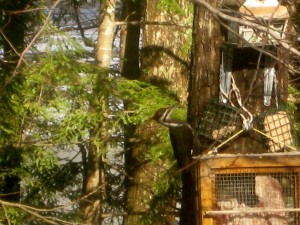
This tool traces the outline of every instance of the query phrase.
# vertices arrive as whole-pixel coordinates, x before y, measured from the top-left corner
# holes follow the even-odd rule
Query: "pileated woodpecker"
[[[192,170],[189,165],[191,165],[192,161],[192,150],[198,151],[200,147],[200,143],[198,137],[190,126],[187,122],[170,118],[170,116],[175,107],[170,107],[166,108],[162,108],[157,111],[152,118],[161,124],[169,128],[169,133],[174,155],[177,161],[179,168],[183,170],[181,171],[182,185],[182,197],[180,215],[180,225],[186,225],[190,224],[192,225],[196,223],[196,206],[195,202],[196,194],[196,179]]]
[[[152,118],[161,124],[169,128],[169,133],[172,146],[175,158],[177,161],[179,168],[183,168],[187,166],[191,163],[192,157],[192,151],[197,151],[200,147],[200,143],[198,138],[194,131],[188,123],[184,121],[175,119],[171,119],[170,116],[173,111],[175,107],[162,108],[157,111]]]

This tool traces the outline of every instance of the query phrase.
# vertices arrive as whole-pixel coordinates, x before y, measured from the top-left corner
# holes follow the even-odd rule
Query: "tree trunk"
[[[145,25],[143,32],[144,35],[142,53],[142,65],[144,73],[143,73],[141,78],[163,88],[174,91],[180,102],[185,104],[187,101],[187,88],[189,68],[189,55],[190,43],[188,39],[190,21],[191,17],[191,13],[189,10],[189,4],[185,1],[179,1],[173,6],[178,6],[181,10],[174,12],[170,9],[166,8],[167,9],[160,8],[159,4],[160,2],[156,0],[146,0],[145,17],[145,21],[154,22],[158,22],[157,25]],[[194,209],[195,203],[195,182],[193,172],[188,169],[184,169],[181,173],[181,180],[182,184],[181,189],[181,199],[180,204],[181,206],[179,215],[180,219],[180,224],[194,224],[195,218],[195,213]],[[169,221],[169,223],[174,223],[174,221]],[[175,209],[176,205],[173,206]]]
[[[174,91],[177,95],[180,102],[187,102],[187,91],[189,68],[189,58],[190,42],[188,38],[191,13],[189,10],[189,3],[183,0],[177,2],[176,4],[182,9],[181,13],[172,12],[171,9],[165,11],[158,6],[159,2],[158,0],[147,0],[145,6],[145,21],[149,21],[150,25],[145,25],[143,32],[142,63],[143,70],[142,79],[146,80],[158,86]],[[157,22],[155,26],[151,22]]]
[[[188,120],[194,129],[197,129],[201,118],[202,111],[208,103],[209,99],[213,97],[217,99],[219,92],[219,84],[220,62],[220,54],[223,41],[219,23],[205,8],[200,5],[196,5],[195,8],[194,20],[193,37],[192,64],[189,87]],[[223,1],[214,0],[209,2],[216,7],[220,7]]]
[[[112,47],[114,35],[115,27],[115,14],[116,0],[102,0],[100,6],[99,21],[98,32],[98,36],[96,54],[97,66],[105,68],[109,68],[110,66],[112,51]]]
[[[101,156],[98,148],[94,145],[91,139],[91,144],[88,150],[88,156],[86,166],[86,175],[84,187],[85,192],[84,195],[83,213],[84,217],[84,223],[88,225],[101,225],[101,218],[98,216],[101,216],[101,203],[102,205],[101,196],[101,167],[100,169]]]
[[[129,124],[124,127],[124,136],[125,162],[126,172],[128,175],[125,179],[126,194],[125,207],[128,215],[124,218],[123,225],[133,225],[142,223],[142,219],[149,207],[148,202],[152,194],[151,191],[151,187],[153,183],[154,170],[155,166],[149,163],[149,162],[146,158],[145,152],[147,152],[147,147],[138,141],[136,142],[141,136],[145,136],[152,132],[146,129],[141,128],[141,126],[138,128],[134,125]],[[140,25],[134,25],[128,24],[127,26],[122,28],[122,52],[122,68],[121,66],[122,76],[128,79],[140,79],[140,32],[141,28]],[[137,1],[125,0],[123,7],[123,20],[130,23],[132,21],[141,21],[142,7],[143,1]],[[130,104],[124,101],[124,109],[130,108]]]
[[[188,104],[188,121],[195,130],[197,130],[203,109],[207,106],[210,98],[217,98],[218,96],[220,65],[220,55],[222,43],[223,41],[219,23],[209,12],[199,5],[195,5],[194,17],[193,34],[192,59],[192,65],[190,74]],[[199,216],[201,212],[201,206],[194,204],[193,211],[194,215],[192,223],[185,223],[188,224],[201,224],[200,218]],[[223,1],[214,0],[209,2],[216,7],[220,7]],[[196,192],[193,199],[200,198],[200,189],[197,194]],[[198,188],[196,182],[194,182],[194,189]],[[202,138],[199,142],[205,142]],[[197,180],[197,179],[194,174],[194,179]],[[203,149],[197,150],[202,152]],[[201,143],[202,146],[206,144]]]
[[[141,26],[138,24],[129,24],[122,27],[121,32],[121,37],[122,41],[121,48],[121,60],[122,64],[121,69],[122,76],[129,79],[140,79],[140,41],[141,35],[140,37]],[[143,0],[136,1],[128,0],[123,1],[123,20],[128,23],[132,22],[136,23],[141,21],[142,11]]]
[[[132,79],[141,79],[171,90],[175,90],[181,102],[185,102],[187,94],[188,60],[188,54],[183,51],[189,48],[188,42],[185,35],[188,28],[188,12],[184,15],[169,14],[165,11],[158,8],[158,1],[146,1],[144,20],[150,25],[145,25],[143,31],[143,46],[141,54],[142,62],[142,71],[146,71],[146,73],[140,73],[139,65],[140,53],[140,26],[129,25],[124,33],[127,34],[125,41],[126,45],[122,70],[122,75],[127,78]],[[127,181],[128,190],[127,193],[127,210],[129,215],[125,219],[124,224],[141,224],[143,214],[147,212],[152,194],[153,185],[155,184],[157,175],[161,173],[160,168],[163,162],[159,162],[155,164],[146,160],[145,155],[149,148],[149,146],[139,143],[133,143],[129,140],[135,140],[140,136],[151,138],[157,131],[153,124],[146,124],[137,128],[133,126],[127,128],[125,133],[128,135],[125,144],[127,173],[131,176]],[[125,6],[127,9],[124,18],[127,21],[138,21],[142,18],[140,11],[143,4],[141,1],[133,1],[127,0]],[[166,206],[162,214],[165,214],[164,221],[170,224],[175,223],[175,216],[170,214],[177,203],[172,200],[171,207]],[[153,219],[152,224],[161,224],[164,222]],[[161,23],[164,25],[152,25],[151,22]],[[181,4],[182,8],[187,7],[182,0]],[[142,128],[147,126],[147,130]],[[187,45],[182,44],[187,42]],[[138,215],[131,215],[136,213]]]
[[[107,146],[106,142],[107,138],[107,133],[104,119],[90,132],[90,145],[88,148],[88,155],[86,165],[86,172],[84,173],[87,177],[84,178],[85,183],[83,189],[86,193],[83,193],[85,197],[83,207],[84,223],[88,225],[98,225],[102,224],[102,209],[103,199],[105,195],[105,188],[103,162],[104,155],[103,154],[104,151],[99,148],[105,149]],[[114,20],[115,14],[116,0],[106,0],[102,1],[101,0],[99,17],[98,36],[96,54],[97,65],[102,68],[109,70],[110,66],[113,40],[115,28]],[[108,109],[107,106],[107,99],[103,100],[105,102],[99,102],[98,96],[100,96],[98,85],[101,80],[102,73],[95,80],[94,96],[90,103],[91,110],[102,110],[97,113],[105,114]]]

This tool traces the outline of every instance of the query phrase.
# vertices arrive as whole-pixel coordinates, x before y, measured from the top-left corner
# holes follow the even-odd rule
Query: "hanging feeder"
[[[275,111],[263,114],[258,117],[259,123],[260,128],[263,130],[266,135],[264,139],[262,141],[267,144],[267,145],[269,152],[276,152],[284,150],[288,147],[293,145],[292,129],[290,119],[288,115],[284,110],[279,110],[281,111]]]
[[[198,129],[198,135],[203,136],[212,140],[223,140],[233,134],[241,125],[237,109],[228,105],[216,102],[210,102],[204,111],[201,118]]]

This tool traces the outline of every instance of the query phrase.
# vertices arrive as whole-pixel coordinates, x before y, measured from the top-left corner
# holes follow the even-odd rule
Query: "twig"
[[[10,220],[8,216],[7,211],[5,205],[2,204],[3,209],[5,214],[5,217],[7,221],[8,225],[11,225]]]
[[[20,209],[28,213],[29,214],[30,214],[42,220],[43,221],[44,221],[49,224],[56,225],[58,225],[58,223],[54,222],[46,217],[45,217],[41,215],[40,214],[28,209],[23,207],[19,207]]]
[[[41,28],[33,38],[26,48],[23,51],[20,55],[20,57],[17,64],[15,69],[11,77],[7,80],[2,88],[5,89],[8,84],[16,77],[17,73],[18,70],[21,65],[27,51],[31,48],[34,43],[39,37],[43,31],[44,31],[50,20],[55,8],[62,0],[57,0],[52,6],[42,27]]]
[[[0,12],[3,12],[7,14],[21,14],[30,12],[39,11],[45,10],[48,9],[44,7],[40,7],[38,8],[29,9],[17,10],[0,10]]]

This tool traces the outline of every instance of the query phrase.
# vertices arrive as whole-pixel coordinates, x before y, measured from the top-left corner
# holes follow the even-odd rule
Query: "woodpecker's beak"
[[[156,121],[160,118],[163,111],[165,111],[166,108],[159,108],[161,109],[157,110],[151,118],[151,120],[156,120]]]

